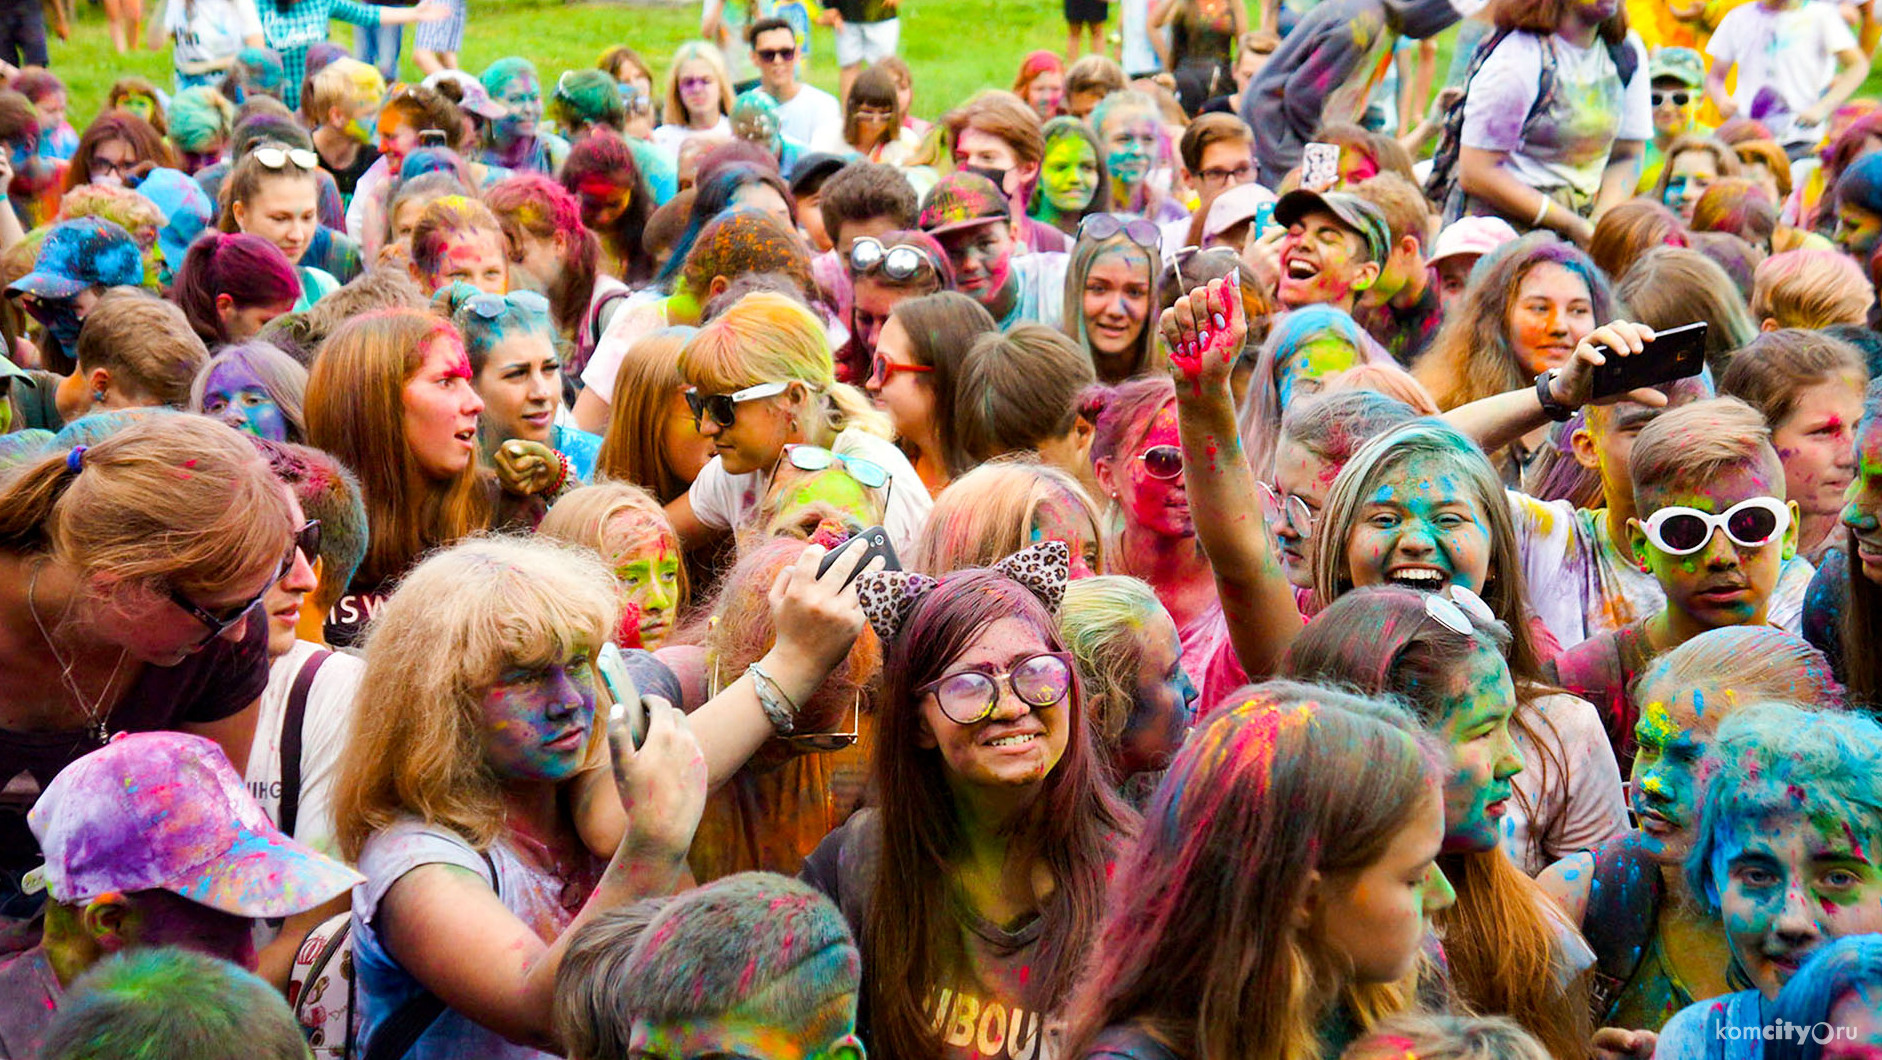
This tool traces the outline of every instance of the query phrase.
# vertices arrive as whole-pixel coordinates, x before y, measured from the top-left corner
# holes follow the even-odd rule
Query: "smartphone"
[[[603,645],[597,656],[597,668],[613,701],[608,722],[612,734],[618,739],[625,738],[636,751],[644,744],[648,729],[648,713],[619,648],[611,642]]]
[[[847,588],[868,565],[872,558],[879,557],[883,560],[882,570],[901,570],[901,565],[883,526],[875,526],[862,531],[827,554],[820,563],[817,574],[819,579],[832,568],[840,556],[855,548],[865,549],[864,554],[841,588]]]
[[[1332,143],[1310,142],[1304,146],[1300,187],[1318,191],[1332,187],[1339,179],[1340,146]]]
[[[444,147],[448,146],[444,130],[429,129],[420,131],[418,142],[421,147]]]
[[[1605,346],[1597,346],[1607,361],[1593,370],[1593,399],[1611,397],[1638,388],[1655,386],[1675,380],[1699,375],[1704,369],[1708,330],[1708,323],[1697,322],[1657,332],[1655,337],[1640,353],[1617,357]]]
[[[1259,238],[1273,223],[1274,202],[1264,202],[1257,206],[1250,229],[1250,238]]]

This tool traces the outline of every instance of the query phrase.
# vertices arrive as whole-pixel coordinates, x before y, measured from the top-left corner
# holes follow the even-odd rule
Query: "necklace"
[[[42,570],[42,566],[35,568],[29,581],[27,603],[36,627],[61,668],[62,682],[85,714],[87,731],[100,746],[107,744],[110,738],[107,728],[108,712],[101,718],[100,713],[120,670],[128,649],[121,649],[118,659],[98,697],[89,706],[72,673],[73,663],[66,661],[59,651],[37,610],[35,598],[37,580]]]

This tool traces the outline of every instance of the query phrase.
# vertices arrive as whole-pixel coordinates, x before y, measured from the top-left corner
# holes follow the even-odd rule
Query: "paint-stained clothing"
[[[1520,696],[1513,738],[1526,766],[1511,781],[1517,794],[1499,825],[1501,846],[1512,862],[1531,876],[1562,858],[1590,849],[1625,832],[1630,825],[1621,775],[1614,764],[1607,736],[1594,705],[1573,695],[1556,694]]]
[[[899,556],[909,554],[932,508],[932,498],[911,463],[892,442],[852,426],[836,435],[827,448],[839,456],[852,457],[873,462],[887,472],[892,480],[883,524]],[[733,530],[757,510],[770,485],[771,475],[767,470],[736,474],[726,472],[720,456],[714,456],[697,475],[688,492],[693,512],[705,526],[719,530]]]
[[[1630,774],[1636,748],[1634,730],[1640,712],[1628,693],[1633,681],[1653,658],[1645,634],[1646,617],[1618,629],[1594,635],[1546,664],[1545,671],[1552,682],[1597,706],[1621,774]]]
[[[926,1060],[1056,1060],[1063,1040],[1063,1021],[1058,1013],[1042,1014],[1038,976],[1032,975],[1032,962],[1040,958],[1044,921],[1037,915],[1015,926],[1001,926],[966,910],[957,902],[950,905],[957,915],[967,972],[948,981],[920,984],[925,1012],[942,1043]],[[862,810],[824,840],[804,865],[801,878],[831,898],[840,907],[858,940],[864,937],[881,851],[881,820],[876,810]],[[859,1022],[858,1035],[869,1041],[868,1028]]]
[[[38,1056],[44,1039],[63,994],[43,947],[37,945],[0,960],[0,1060],[29,1060]]]
[[[1759,95],[1774,96],[1781,109],[1763,119],[1771,126],[1773,137],[1786,146],[1809,144],[1825,134],[1822,126],[1799,126],[1794,116],[1821,101],[1837,73],[1837,53],[1859,49],[1857,40],[1835,3],[1804,2],[1773,12],[1760,3],[1746,3],[1726,13],[1705,48],[1713,63],[1737,66],[1732,99],[1744,116],[1757,114]]]
[[[1666,603],[1658,582],[1625,557],[1609,534],[1606,509],[1577,509],[1568,501],[1544,502],[1520,493],[1509,493],[1530,605],[1565,651],[1596,634],[1614,630],[1659,611]],[[1801,556],[1786,560],[1766,609],[1769,622],[1794,634],[1801,629],[1804,597],[1815,569]]]
[[[1757,990],[1746,990],[1689,1005],[1670,1020],[1661,1031],[1655,1053],[1656,1060],[1762,1060],[1763,1040],[1754,1030],[1764,1027],[1769,1004]]]
[[[1842,627],[1847,611],[1849,575],[1847,556],[1842,547],[1833,547],[1823,554],[1822,563],[1809,585],[1805,600],[1802,623],[1802,636],[1825,655],[1837,680],[1847,684],[1847,672],[1843,648]]]
[[[1607,44],[1598,39],[1584,49],[1555,34],[1545,36],[1519,31],[1507,35],[1483,62],[1469,87],[1460,139],[1463,147],[1507,154],[1506,167],[1518,180],[1548,195],[1564,194],[1575,210],[1585,213],[1597,196],[1613,145],[1617,140],[1648,141],[1654,136],[1646,52],[1637,35],[1630,34],[1624,46],[1633,51],[1636,62],[1633,77],[1624,84]],[[1552,91],[1543,100],[1538,98],[1545,62],[1553,69]]]
[[[307,692],[302,722],[297,815],[292,837],[330,857],[340,858],[334,829],[331,799],[353,714],[354,699],[365,663],[353,655],[331,652],[317,670]],[[243,777],[250,795],[277,826],[281,825],[280,804],[284,793],[281,759],[286,712],[292,688],[309,658],[325,649],[309,641],[297,641],[291,649],[271,664],[268,686],[261,697],[255,732]]]
[[[488,861],[462,837],[444,827],[428,827],[416,819],[404,819],[367,839],[357,865],[368,881],[353,892],[354,958],[363,1043],[405,1002],[425,991],[380,941],[374,921],[381,901],[397,880],[423,865],[450,865],[475,874],[493,889],[505,907],[547,943],[552,943],[573,919],[597,884],[606,862],[587,853],[565,878],[543,864],[545,858],[526,851],[524,841],[509,835],[502,836],[487,850]],[[447,1007],[405,1055],[405,1060],[457,1060],[471,1056],[484,1060],[551,1060],[555,1055],[516,1044]]]
[[[1358,122],[1375,87],[1388,69],[1399,36],[1426,40],[1453,25],[1461,16],[1484,6],[1479,0],[1327,0],[1301,19],[1243,94],[1240,115],[1254,131],[1260,183],[1269,188],[1279,187],[1285,175],[1300,164],[1303,147],[1325,122]]]
[[[1412,306],[1401,308],[1388,304],[1372,308],[1359,308],[1354,315],[1367,332],[1387,350],[1398,364],[1409,368],[1430,344],[1443,320],[1440,291],[1436,275],[1428,276],[1424,292]]]
[[[1206,718],[1235,690],[1250,682],[1235,653],[1224,612],[1218,603],[1178,632],[1182,647],[1181,660],[1185,671],[1195,683],[1199,693],[1195,707],[1197,719]]]
[[[307,49],[313,44],[327,39],[330,20],[335,19],[366,27],[378,27],[382,16],[380,8],[352,0],[299,0],[285,10],[273,0],[265,0],[257,5],[267,45],[281,55],[285,77],[282,89],[282,100],[291,111],[298,111],[302,84],[305,76]]]
[[[172,667],[142,666],[129,690],[104,721],[111,733],[160,731],[224,720],[246,709],[264,691],[268,676],[266,615],[252,614],[239,644],[214,637],[207,646]],[[53,732],[0,732],[0,881],[40,864],[44,858],[24,819],[44,788],[65,766],[99,746],[82,724]]]

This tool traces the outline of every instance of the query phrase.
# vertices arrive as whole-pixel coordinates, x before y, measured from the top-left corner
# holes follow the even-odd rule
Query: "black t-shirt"
[[[267,686],[267,617],[258,610],[251,617],[239,644],[215,637],[208,646],[172,667],[146,666],[122,701],[111,712],[106,724],[111,733],[174,730],[184,725],[216,722],[238,713],[256,700]],[[45,787],[66,765],[99,747],[88,727],[54,732],[0,732],[0,874],[16,874],[37,865],[43,857],[24,819]]]
[[[895,18],[897,13],[889,8],[880,0],[837,0],[837,10],[845,22],[866,23],[884,21]]]
[[[356,153],[353,163],[343,169],[331,166],[323,156],[321,160],[322,166],[333,178],[340,193],[349,197],[353,195],[358,181],[379,157],[381,153],[377,148],[370,145],[361,145]]]

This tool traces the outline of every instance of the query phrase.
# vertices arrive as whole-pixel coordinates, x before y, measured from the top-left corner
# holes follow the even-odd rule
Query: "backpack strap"
[[[1469,60],[1461,82],[1466,98],[1461,98],[1447,110],[1441,123],[1438,146],[1433,156],[1433,164],[1426,185],[1427,195],[1443,209],[1454,188],[1458,155],[1461,147],[1461,134],[1468,88],[1481,68],[1495,50],[1514,30],[1498,27],[1478,43]]]
[[[279,830],[292,838],[297,821],[306,708],[312,684],[320,668],[333,653],[329,650],[323,649],[314,653],[303,662],[290,689],[284,714],[280,748],[280,764],[281,790],[277,814]]]
[[[404,1003],[367,1040],[362,1060],[401,1060],[446,1010],[447,1005],[432,992],[421,988],[421,992]],[[502,896],[496,868],[488,850],[478,851],[491,872],[493,890]]]
[[[1594,860],[1593,877],[1582,919],[1583,936],[1595,954],[1594,997],[1596,1019],[1602,1020],[1636,972],[1657,927],[1657,912],[1664,897],[1664,884],[1658,867],[1641,850],[1639,833],[1631,832],[1599,845],[1591,852]]]

